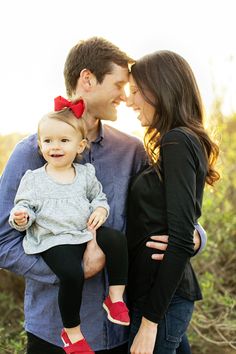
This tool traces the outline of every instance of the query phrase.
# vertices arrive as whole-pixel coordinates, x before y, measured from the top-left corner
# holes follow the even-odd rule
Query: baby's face
[[[59,168],[64,167],[71,166],[77,154],[82,153],[86,145],[86,141],[82,140],[82,135],[74,128],[70,125],[65,122],[54,119],[50,119],[43,120],[40,124],[40,129],[39,143],[40,149],[44,158],[47,162],[55,167]]]

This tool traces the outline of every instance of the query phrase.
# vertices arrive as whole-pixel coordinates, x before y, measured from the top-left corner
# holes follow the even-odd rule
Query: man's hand
[[[150,248],[155,249],[159,251],[163,251],[163,252],[167,249],[168,241],[168,235],[157,235],[149,237],[151,240],[146,243],[146,246]],[[152,255],[152,259],[157,260],[159,261],[163,259],[164,255],[164,253],[160,253],[162,254],[154,254]]]
[[[15,223],[19,226],[25,226],[27,224],[28,220],[28,215],[27,211],[23,210],[17,210],[19,211],[15,211],[13,215],[13,219]]]
[[[146,243],[146,246],[153,249],[164,252],[167,248],[168,244],[168,235],[156,235],[150,237],[151,240]],[[196,252],[199,248],[201,244],[201,241],[200,236],[197,230],[195,228],[194,233],[194,239],[193,237],[194,245],[194,251]],[[152,259],[157,260],[159,261],[163,259],[164,255],[164,253],[160,253],[162,254],[154,254],[152,255]]]
[[[94,211],[90,216],[88,221],[87,224],[88,227],[94,230],[98,229],[106,220],[107,216],[107,211],[105,208],[101,207],[97,207]]]
[[[92,232],[93,236],[93,239],[87,243],[83,258],[83,263],[84,275],[85,279],[91,278],[103,269],[105,265],[105,255],[101,249],[98,245],[96,241],[96,232],[92,229],[88,229]]]
[[[199,234],[197,230],[195,228],[194,233],[194,240],[193,238],[194,246],[194,250],[195,252],[198,251],[201,245],[201,239]]]

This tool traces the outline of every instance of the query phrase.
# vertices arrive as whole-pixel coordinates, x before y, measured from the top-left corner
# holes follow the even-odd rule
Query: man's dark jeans
[[[45,341],[32,334],[28,332],[27,333],[28,341],[27,350],[27,354],[65,354],[65,351],[61,348]],[[123,345],[109,350],[99,351],[97,351],[96,354],[127,354],[127,343]]]

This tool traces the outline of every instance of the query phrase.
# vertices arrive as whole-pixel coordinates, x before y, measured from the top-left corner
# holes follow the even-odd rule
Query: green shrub
[[[193,343],[194,353],[236,353],[236,278],[235,274],[236,262],[236,254],[235,250],[236,242],[236,146],[236,114],[229,117],[225,117],[218,112],[217,117],[218,129],[221,135],[220,148],[220,156],[218,167],[221,174],[221,179],[214,188],[207,188],[204,196],[202,216],[200,221],[207,231],[208,235],[208,242],[206,250],[198,257],[194,259],[193,264],[198,276],[203,292],[204,297],[203,301],[196,303],[196,309],[191,324],[190,332],[191,342]]]

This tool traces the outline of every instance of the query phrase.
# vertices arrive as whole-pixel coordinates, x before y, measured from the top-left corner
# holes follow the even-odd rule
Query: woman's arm
[[[163,188],[165,195],[166,213],[169,237],[168,244],[163,261],[160,263],[157,275],[148,295],[142,312],[144,317],[151,321],[158,323],[162,319],[177,288],[181,279],[186,265],[189,260],[194,254],[194,247],[193,238],[196,202],[196,166],[191,144],[186,136],[180,132],[173,131],[167,134],[162,148],[163,184]]]

